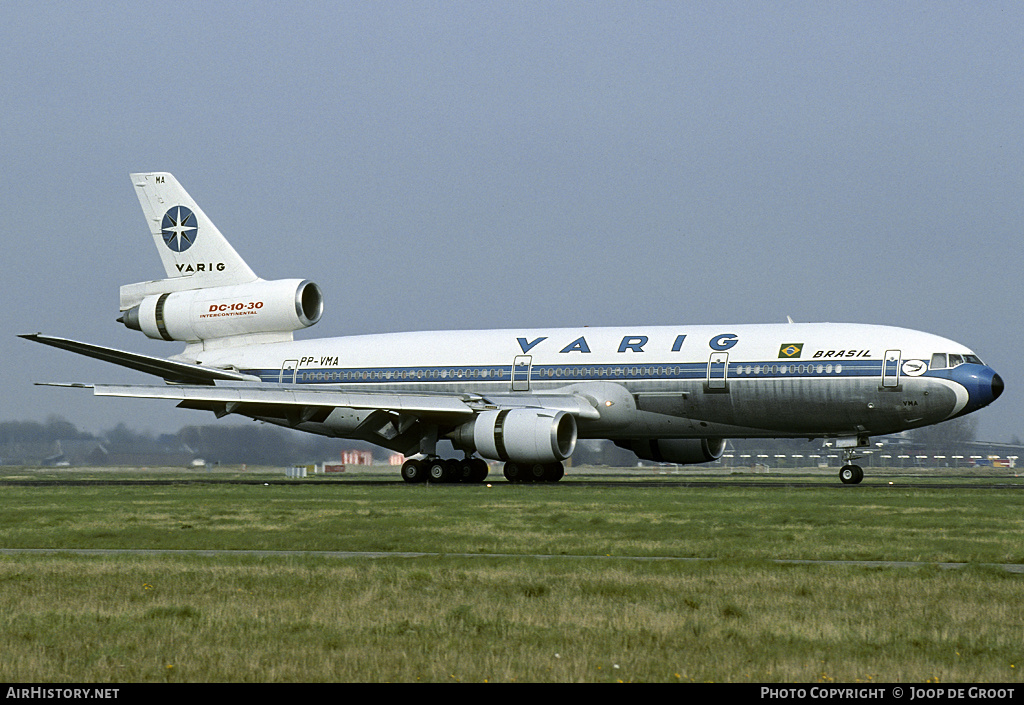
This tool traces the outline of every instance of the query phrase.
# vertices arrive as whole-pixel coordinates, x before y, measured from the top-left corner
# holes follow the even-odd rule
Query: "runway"
[[[725,559],[695,557],[649,556],[583,555],[422,552],[382,551],[359,552],[355,551],[248,550],[160,549],[80,549],[58,548],[50,549],[2,548],[0,555],[38,555],[67,554],[85,556],[180,556],[281,558],[298,557],[313,557],[343,560],[350,559],[398,559],[451,558],[565,560],[708,563],[729,561]],[[766,563],[782,565],[847,566],[866,568],[914,568],[933,567],[948,570],[962,569],[972,565],[1003,570],[1010,573],[1024,573],[1024,564],[1011,564],[901,561],[765,559]]]
[[[867,477],[861,484],[845,485],[838,480],[824,479],[715,479],[711,478],[691,479],[635,479],[625,476],[615,479],[602,476],[598,479],[584,478],[566,479],[559,483],[510,483],[503,478],[495,478],[481,484],[467,483],[429,483],[410,485],[400,480],[374,479],[250,479],[184,478],[162,479],[12,479],[0,480],[0,487],[172,486],[185,485],[294,486],[342,487],[347,486],[378,486],[407,487],[412,490],[434,487],[452,491],[480,487],[484,484],[490,487],[543,488],[599,487],[604,488],[755,488],[772,489],[829,488],[844,491],[881,489],[992,490],[1024,490],[1024,478],[1008,478],[1004,476],[959,478],[950,476],[940,479],[922,478],[918,476],[890,479],[892,475],[880,477]]]

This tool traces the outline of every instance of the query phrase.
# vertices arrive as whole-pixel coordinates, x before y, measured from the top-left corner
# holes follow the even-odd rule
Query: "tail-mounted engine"
[[[481,412],[473,422],[462,425],[450,437],[460,447],[476,451],[482,456],[489,459],[522,463],[549,463],[565,460],[571,456],[577,440],[577,427],[574,417],[564,411],[541,409],[517,408]]]
[[[636,454],[638,458],[651,461],[684,465],[704,463],[718,460],[723,454],[726,442],[722,439],[695,438],[697,439],[637,439],[626,441],[616,441],[616,445],[629,450]]]
[[[323,297],[320,288],[310,280],[259,280],[244,284],[196,289],[147,295],[136,305],[126,310],[119,320],[130,329],[143,331],[149,338],[192,342],[260,333],[291,333],[319,322],[323,309]]]

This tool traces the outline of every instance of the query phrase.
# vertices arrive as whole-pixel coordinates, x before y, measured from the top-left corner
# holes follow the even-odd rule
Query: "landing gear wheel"
[[[847,484],[859,484],[863,479],[864,475],[863,470],[860,466],[850,464],[842,467],[839,474],[842,483]]]
[[[528,466],[527,472],[528,480],[534,482],[542,482],[547,481],[547,465],[540,463],[533,463]]]
[[[509,482],[520,483],[547,482],[557,482],[564,477],[564,466],[561,462],[547,463],[534,463],[526,464],[507,462],[504,467],[504,475]]]
[[[454,469],[454,477],[453,481],[464,483],[479,483],[484,481],[488,474],[488,467],[486,462],[478,458],[466,458],[462,460],[450,461]]]
[[[450,482],[453,478],[452,468],[446,460],[437,457],[431,458],[424,462],[425,472],[426,477],[432,482],[443,483]]]
[[[476,458],[468,460],[470,468],[468,479],[465,481],[476,483],[484,482],[489,473],[489,467],[484,459]]]
[[[420,483],[426,481],[426,476],[422,464],[419,460],[412,459],[407,461],[402,465],[401,472],[401,476],[404,481],[408,483]]]
[[[447,479],[443,481],[453,483],[457,483],[463,481],[462,470],[462,466],[459,460],[455,459],[448,459],[444,461],[447,469]]]
[[[542,464],[532,464],[529,468],[529,476],[531,481],[538,482],[558,482],[564,475],[564,466],[559,462]]]
[[[472,482],[472,472],[473,470],[470,459],[466,459],[452,461],[455,468],[455,481],[465,483]]]
[[[551,482],[558,482],[563,478],[565,473],[563,464],[560,462],[556,462],[547,465],[545,477],[546,481]]]
[[[503,469],[503,473],[505,477],[509,482],[518,483],[526,481],[527,474],[523,466],[517,463],[511,462],[506,462]]]

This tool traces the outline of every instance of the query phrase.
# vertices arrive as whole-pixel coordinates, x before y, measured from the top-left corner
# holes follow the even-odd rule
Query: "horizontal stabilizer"
[[[217,380],[234,381],[252,381],[258,378],[232,371],[210,368],[199,365],[149,356],[67,339],[36,334],[25,334],[18,337],[76,353],[160,377],[169,382],[211,385]]]

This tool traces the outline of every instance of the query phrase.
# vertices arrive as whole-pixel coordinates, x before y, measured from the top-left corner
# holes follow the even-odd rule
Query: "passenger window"
[[[932,355],[930,366],[930,369],[942,369],[947,366],[946,361],[946,355],[942,353],[936,353]]]

